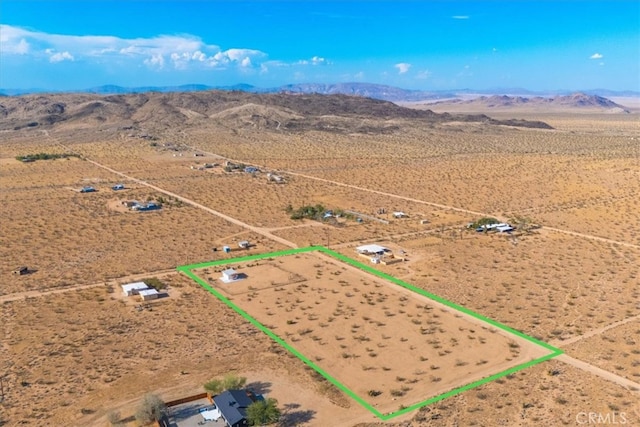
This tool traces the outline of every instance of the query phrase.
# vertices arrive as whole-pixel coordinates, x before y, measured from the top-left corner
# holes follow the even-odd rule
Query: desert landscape
[[[614,105],[586,96],[549,103],[499,99],[464,102],[412,103],[408,109],[389,102],[342,95],[249,94],[238,92],[208,91],[187,93],[144,93],[127,95],[47,94],[0,97],[0,426],[108,426],[108,413],[118,411],[127,425],[137,425],[131,417],[145,393],[156,393],[167,401],[202,392],[206,380],[231,372],[247,377],[249,385],[277,400],[284,410],[281,425],[329,426],[490,426],[579,425],[585,413],[617,414],[628,425],[640,425],[640,140],[638,107],[621,99]],[[228,260],[317,244],[564,351],[562,355],[383,421],[176,267],[220,260],[220,265],[193,270],[195,274],[381,413],[389,414],[548,353],[544,348],[437,305],[435,301],[321,254],[310,253],[231,264],[247,278],[227,285],[218,279]],[[162,282],[166,296],[146,303],[123,295],[119,285],[149,278]],[[358,255],[356,247],[366,244],[384,245],[404,261],[386,265]],[[511,224],[513,232],[478,232],[470,226],[485,217]],[[292,219],[291,212],[308,206],[322,208],[319,218]],[[130,209],[133,202],[159,204],[161,208],[147,212]],[[44,153],[31,162],[18,159]]]

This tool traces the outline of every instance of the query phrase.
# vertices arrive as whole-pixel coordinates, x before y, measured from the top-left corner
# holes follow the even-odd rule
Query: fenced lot
[[[559,350],[412,286],[351,259],[322,247],[304,248],[181,267],[179,269],[256,326],[381,419],[388,419],[525,368],[560,354]],[[231,268],[238,272],[238,280],[227,283],[221,280],[221,272]]]

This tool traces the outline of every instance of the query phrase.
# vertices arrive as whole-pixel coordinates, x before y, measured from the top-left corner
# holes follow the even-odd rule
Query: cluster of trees
[[[295,210],[290,203],[284,210],[289,214],[291,219],[311,219],[320,221],[335,217],[343,217],[347,219],[354,219],[355,216],[342,210],[338,210],[328,211],[322,204],[310,205],[304,205]],[[325,213],[332,213],[329,217],[325,219]]]
[[[318,204],[316,205],[306,205],[299,208],[295,210],[291,205],[287,205],[286,212],[290,215],[291,219],[301,219],[305,218],[310,219],[321,220],[326,210],[323,205]]]
[[[31,154],[22,156],[17,156],[16,159],[23,162],[32,162],[38,160],[52,160],[62,158],[76,157],[80,157],[79,155],[71,153],[54,154],[48,153],[39,153],[35,154]]]
[[[150,278],[145,278],[142,280],[146,285],[159,291],[160,291],[168,286],[156,277],[152,277]]]
[[[501,222],[497,219],[492,217],[484,217],[480,219],[471,224],[469,227],[474,229],[480,227],[487,225],[496,224],[500,223]]]

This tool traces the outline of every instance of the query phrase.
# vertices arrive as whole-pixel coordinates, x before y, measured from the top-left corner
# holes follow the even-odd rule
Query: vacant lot
[[[270,329],[319,367],[383,413],[394,412],[401,405],[409,406],[457,387],[547,354],[548,350],[486,324],[414,293],[324,256],[316,254],[299,254],[232,265],[246,277],[240,281],[225,283],[217,277],[218,271],[230,267],[226,265],[204,269],[200,274],[213,286],[231,298],[236,305]]]
[[[380,268],[415,285],[545,341],[557,340],[560,347],[563,340],[640,313],[637,300],[640,296],[637,278],[640,274],[638,263],[640,252],[636,249],[616,246],[601,242],[541,230],[539,233],[513,238],[498,234],[467,232],[454,238],[422,237],[418,238],[408,237],[395,242],[407,252],[409,263],[392,265]],[[351,256],[353,249],[346,248],[340,251]]]

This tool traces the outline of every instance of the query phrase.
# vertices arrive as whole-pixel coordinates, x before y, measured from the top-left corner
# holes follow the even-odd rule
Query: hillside
[[[45,94],[5,97],[0,100],[0,130],[62,126],[84,127],[100,125],[141,126],[164,128],[187,124],[192,125],[212,121],[231,128],[251,127],[282,132],[296,132],[308,130],[319,130],[335,132],[387,132],[395,130],[402,121],[417,121],[435,124],[454,122],[463,122],[549,129],[547,123],[521,120],[495,120],[485,115],[439,114],[429,110],[419,110],[402,107],[390,102],[361,97],[342,95],[296,94],[259,94],[236,91],[201,91],[195,92],[146,93],[110,95],[106,96],[94,94]]]

